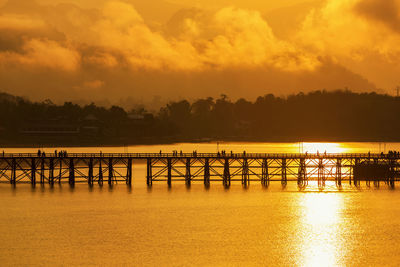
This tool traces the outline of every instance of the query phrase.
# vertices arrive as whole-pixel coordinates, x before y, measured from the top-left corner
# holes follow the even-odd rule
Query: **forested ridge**
[[[356,93],[346,90],[335,91],[315,91],[307,94],[301,93],[284,97],[279,97],[269,94],[258,97],[254,102],[243,99],[232,101],[225,94],[216,99],[212,98],[198,99],[193,101],[183,100],[168,103],[156,113],[150,113],[143,108],[128,110],[116,106],[102,107],[91,104],[82,106],[69,102],[57,106],[50,101],[37,102],[3,93],[0,94],[0,129],[1,141],[4,145],[11,144],[29,144],[35,142],[58,145],[67,144],[109,144],[152,143],[217,140],[236,141],[400,141],[400,98],[376,93]]]

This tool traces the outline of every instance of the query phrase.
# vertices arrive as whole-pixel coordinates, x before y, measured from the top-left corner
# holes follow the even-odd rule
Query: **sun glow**
[[[300,147],[303,153],[307,153],[305,152],[312,153],[345,153],[349,152],[349,150],[344,144],[340,143],[300,143]]]
[[[301,206],[303,213],[301,224],[302,230],[302,237],[303,243],[302,248],[303,252],[301,262],[302,260],[305,266],[333,266],[340,265],[343,252],[341,249],[340,239],[338,238],[340,229],[342,198],[339,194],[330,194],[313,193],[309,194],[304,194],[301,202]]]

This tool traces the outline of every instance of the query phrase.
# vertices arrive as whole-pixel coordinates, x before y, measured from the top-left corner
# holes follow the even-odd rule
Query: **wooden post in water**
[[[169,187],[171,186],[172,182],[172,163],[171,158],[168,158],[167,161],[167,183]]]
[[[45,178],[44,179],[45,175],[45,158],[42,158],[41,161],[41,169],[40,178],[40,182],[43,186],[44,182]]]
[[[318,185],[321,189],[322,188],[325,186],[325,174],[324,169],[323,158],[319,158],[318,165]]]
[[[75,173],[74,160],[75,159],[71,158],[69,160],[69,184],[70,186],[74,186],[75,184]]]
[[[90,157],[88,165],[88,183],[91,187],[93,184],[93,157]]]
[[[204,185],[207,187],[211,186],[210,185],[210,171],[209,158],[205,158],[204,169]]]
[[[396,187],[395,186],[395,161],[394,159],[390,159],[389,164],[390,164],[389,168],[390,166],[390,174],[389,179],[388,183],[389,181],[389,186],[392,188]]]
[[[35,158],[31,158],[31,183],[34,187],[36,184],[36,162]]]
[[[108,163],[108,184],[111,185],[112,185],[113,181],[113,160],[110,156]]]
[[[282,168],[281,172],[282,170],[281,184],[284,186],[288,185],[287,184],[287,165],[286,158],[282,158]]]
[[[268,161],[267,159],[263,159],[262,164],[262,174],[261,179],[262,185],[266,187],[269,186],[270,179],[269,176]]]
[[[126,184],[130,186],[131,186],[132,182],[132,158],[128,158],[127,167],[127,171]]]
[[[336,185],[340,187],[342,186],[342,162],[341,158],[337,158],[336,163],[336,176],[335,174],[336,181]]]
[[[371,182],[371,174],[373,177],[372,173],[368,175],[365,175],[368,177],[365,177],[366,185],[369,189]],[[369,166],[373,165],[371,164],[371,160],[369,156],[368,159],[368,160],[366,164]]]
[[[353,171],[353,184],[358,187],[360,186],[360,182],[359,178],[366,178],[364,177],[357,177],[354,175],[355,171],[354,173],[354,168],[358,167],[359,163],[360,165],[360,160],[361,159],[357,158],[355,160]]]
[[[305,188],[306,184],[307,184],[306,181],[307,177],[306,176],[306,169],[305,160],[304,158],[300,158],[300,163],[298,171],[298,175],[297,179],[298,187],[302,189]]]
[[[49,183],[50,185],[54,185],[54,159],[52,156],[49,160]]]
[[[62,164],[63,160],[60,156],[60,159],[59,174],[58,181],[60,185],[61,183],[62,178],[62,174],[63,170],[62,172],[63,166]]]
[[[350,164],[351,166],[349,168],[349,185],[352,185],[352,178],[354,171],[354,167],[353,163],[352,165],[353,161],[354,160],[350,159]]]
[[[188,158],[186,160],[186,169],[185,180],[186,186],[190,186],[191,184],[191,160],[192,159]]]
[[[12,158],[11,167],[11,172],[10,183],[15,185],[16,183],[16,162],[15,158]]]
[[[152,176],[152,160],[151,158],[147,158],[147,184],[148,186],[152,186],[153,177]]]
[[[374,187],[378,188],[380,187],[380,183],[379,179],[383,177],[375,177],[374,182]],[[374,158],[374,165],[377,166],[378,166],[379,162],[379,159],[378,158]]]
[[[103,184],[103,173],[102,162],[102,158],[99,158],[99,174],[98,183],[101,187]]]
[[[223,180],[223,184],[225,187],[229,187],[231,185],[231,181],[230,168],[229,158],[225,158],[224,169]]]
[[[247,158],[245,158],[243,159],[242,170],[242,186],[243,184],[246,188],[250,183],[249,178],[249,167]]]

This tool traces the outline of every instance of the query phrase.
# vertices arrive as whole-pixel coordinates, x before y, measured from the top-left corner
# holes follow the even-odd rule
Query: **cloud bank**
[[[149,99],[156,95],[172,98],[181,97],[197,97],[224,93],[236,97],[252,98],[267,93],[285,94],[303,90],[348,88],[365,91],[380,88],[389,89],[397,83],[400,33],[399,0],[329,0],[323,6],[310,9],[300,25],[293,25],[297,31],[289,36],[278,37],[265,16],[258,11],[229,7],[212,11],[193,8],[179,11],[168,23],[160,25],[149,24],[132,5],[121,1],[108,1],[100,8],[91,9],[72,4],[41,5],[31,0],[11,0],[0,9],[0,90],[38,98],[51,98],[57,101],[76,99],[100,100],[106,98],[113,102],[121,98]]]

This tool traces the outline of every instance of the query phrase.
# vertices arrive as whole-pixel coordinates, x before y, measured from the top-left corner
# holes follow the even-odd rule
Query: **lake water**
[[[311,184],[305,191],[298,191],[296,183],[290,183],[284,191],[279,183],[272,183],[268,189],[262,188],[260,184],[253,182],[247,190],[235,183],[228,191],[219,183],[212,183],[208,191],[199,182],[188,189],[182,184],[174,184],[169,190],[166,184],[156,184],[149,190],[145,184],[145,164],[134,164],[132,189],[121,184],[111,188],[107,186],[90,188],[83,183],[72,189],[66,184],[32,188],[28,185],[19,184],[14,188],[7,184],[0,184],[0,265],[94,265],[181,266],[193,265],[206,266],[249,266],[268,265],[291,266],[332,266],[343,265],[352,266],[375,265],[396,266],[400,258],[397,253],[400,237],[400,189],[393,190],[382,184],[379,189],[363,187],[359,189],[347,185],[340,191],[332,184],[328,184],[324,191],[319,191],[317,185]],[[221,150],[268,153],[309,151],[346,152],[379,152],[385,150],[400,150],[400,144],[354,143],[322,144],[236,144],[218,144]],[[217,144],[179,144],[164,146],[146,146],[111,148],[67,148],[71,152],[152,152],[176,150],[206,152],[216,152]],[[5,149],[6,152],[30,152],[38,149]]]

